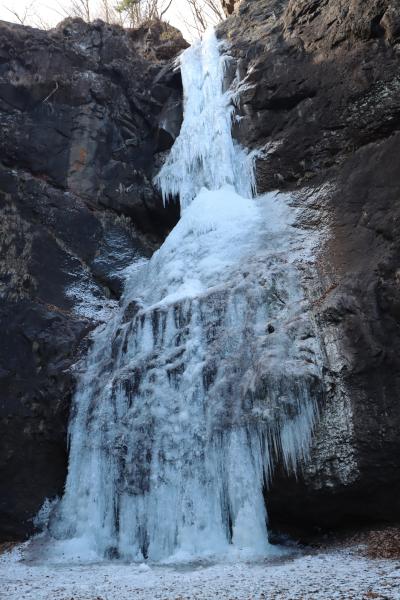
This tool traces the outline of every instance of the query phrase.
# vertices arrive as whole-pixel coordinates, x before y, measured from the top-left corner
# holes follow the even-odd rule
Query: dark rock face
[[[130,217],[139,229],[158,235],[165,233],[177,219],[176,210],[165,211],[159,195],[151,184],[155,161],[155,155],[169,148],[180,125],[181,109],[181,86],[179,73],[174,73],[170,60],[188,45],[174,28],[156,23],[149,28],[130,32],[98,22],[88,25],[79,19],[63,21],[56,30],[45,32],[3,24],[1,32],[1,65],[0,98],[2,112],[0,154],[5,166],[18,167],[58,188],[66,189],[90,201],[94,207],[106,207]]]
[[[321,418],[315,437],[310,460],[297,478],[278,471],[267,497],[271,524],[275,529],[303,535],[312,531],[380,520],[399,520],[400,511],[400,288],[399,277],[400,243],[396,234],[400,221],[400,173],[396,158],[400,152],[400,7],[395,0],[242,0],[235,14],[222,25],[219,34],[230,41],[240,77],[247,85],[241,96],[240,112],[243,117],[234,134],[246,147],[262,149],[265,155],[257,163],[259,192],[277,188],[291,190],[310,210],[310,226],[329,231],[317,257],[317,276],[308,289],[326,358],[324,369],[326,395],[321,401]]]
[[[231,15],[240,3],[240,0],[221,0],[222,6],[224,11],[227,16]]]
[[[45,32],[0,22],[0,330],[3,338],[0,347],[0,539],[21,538],[32,530],[31,520],[45,499],[62,493],[66,470],[66,429],[74,378],[71,368],[88,342],[86,338],[95,325],[105,319],[121,293],[121,270],[136,257],[149,255],[179,218],[176,204],[164,209],[159,192],[152,186],[152,175],[179,131],[182,116],[180,75],[173,69],[173,60],[187,44],[176,30],[158,22],[132,32],[98,22],[88,25],[80,20],[66,20],[53,31]]]

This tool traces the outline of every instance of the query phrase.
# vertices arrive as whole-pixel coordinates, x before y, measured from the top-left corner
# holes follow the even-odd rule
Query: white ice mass
[[[181,197],[182,219],[149,262],[131,265],[121,306],[108,323],[97,330],[79,381],[70,424],[70,458],[65,493],[50,520],[47,556],[87,561],[118,557],[136,561],[166,561],[208,556],[264,556],[278,552],[268,541],[265,497],[274,463],[279,456],[290,470],[307,454],[316,414],[316,399],[319,389],[318,355],[296,264],[304,249],[304,233],[292,226],[293,212],[284,197],[272,194],[253,199],[254,178],[251,156],[232,141],[230,93],[224,91],[224,66],[226,62],[213,31],[182,55],[181,64],[185,96],[185,114],[181,133],[157,179],[166,200],[173,194]]]

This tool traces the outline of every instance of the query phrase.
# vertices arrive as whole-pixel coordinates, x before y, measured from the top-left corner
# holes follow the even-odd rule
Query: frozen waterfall
[[[51,518],[52,554],[84,560],[119,557],[130,560],[175,560],[207,556],[264,556],[275,551],[268,542],[265,497],[274,463],[279,456],[291,470],[307,452],[315,418],[319,376],[314,343],[296,263],[304,251],[304,235],[291,226],[292,212],[284,198],[272,194],[252,200],[253,175],[251,158],[232,141],[230,95],[223,90],[225,60],[214,33],[209,33],[202,42],[184,52],[181,62],[185,96],[185,113],[182,131],[157,179],[165,197],[180,194],[182,219],[150,261],[132,265],[119,311],[109,323],[97,330],[78,385],[70,425],[70,458],[65,494]]]
[[[209,31],[205,36],[203,43],[196,44],[183,53],[180,61],[184,94],[184,103],[185,107],[184,118],[180,134],[174,145],[166,162],[156,180],[160,186],[165,200],[170,196],[179,196],[181,208],[185,209],[203,187],[212,190],[217,190],[227,183],[236,187],[237,192],[246,197],[251,196],[254,188],[254,172],[252,158],[241,147],[234,143],[231,133],[232,114],[234,109],[229,92],[224,93],[223,88],[226,63],[228,59],[227,55],[220,55],[220,46],[213,31]]]

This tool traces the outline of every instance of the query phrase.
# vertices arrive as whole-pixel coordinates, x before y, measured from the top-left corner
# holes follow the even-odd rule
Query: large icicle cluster
[[[225,70],[228,56],[220,53],[221,44],[212,30],[205,34],[203,42],[195,44],[181,56],[181,70],[185,96],[184,119],[180,134],[156,180],[162,190],[165,202],[170,197],[179,196],[182,210],[188,205],[202,188],[217,189],[226,184],[233,185],[240,194],[246,197],[251,197],[255,184],[252,156],[232,141],[231,129],[233,106],[230,91],[223,92]]]
[[[264,495],[276,456],[281,456],[289,468],[296,468],[297,461],[307,453],[316,413],[316,398],[319,389],[318,356],[295,264],[304,247],[304,234],[291,226],[291,213],[283,197],[270,195],[255,199],[245,197],[244,183],[236,169],[245,152],[234,147],[230,134],[230,118],[223,89],[223,68],[215,35],[209,35],[204,43],[186,52],[182,61],[186,103],[183,130],[159,179],[165,194],[179,193],[185,209],[177,226],[148,264],[132,265],[119,313],[97,332],[78,387],[70,428],[70,462],[65,494],[51,521],[52,555],[89,559],[118,556],[135,560],[179,559],[215,555],[263,555],[276,552],[268,543]]]

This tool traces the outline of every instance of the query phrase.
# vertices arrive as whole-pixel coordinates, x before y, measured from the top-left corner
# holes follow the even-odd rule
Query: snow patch
[[[179,598],[186,600],[280,600],[339,600],[347,599],[362,600],[369,598],[385,598],[389,600],[400,600],[400,561],[374,560],[359,557],[353,552],[347,550],[306,555],[266,562],[220,564],[200,563],[177,566],[138,565],[115,563],[96,564],[85,566],[30,564],[24,561],[24,545],[0,556],[0,598],[7,600],[71,600],[95,600],[175,600]]]

